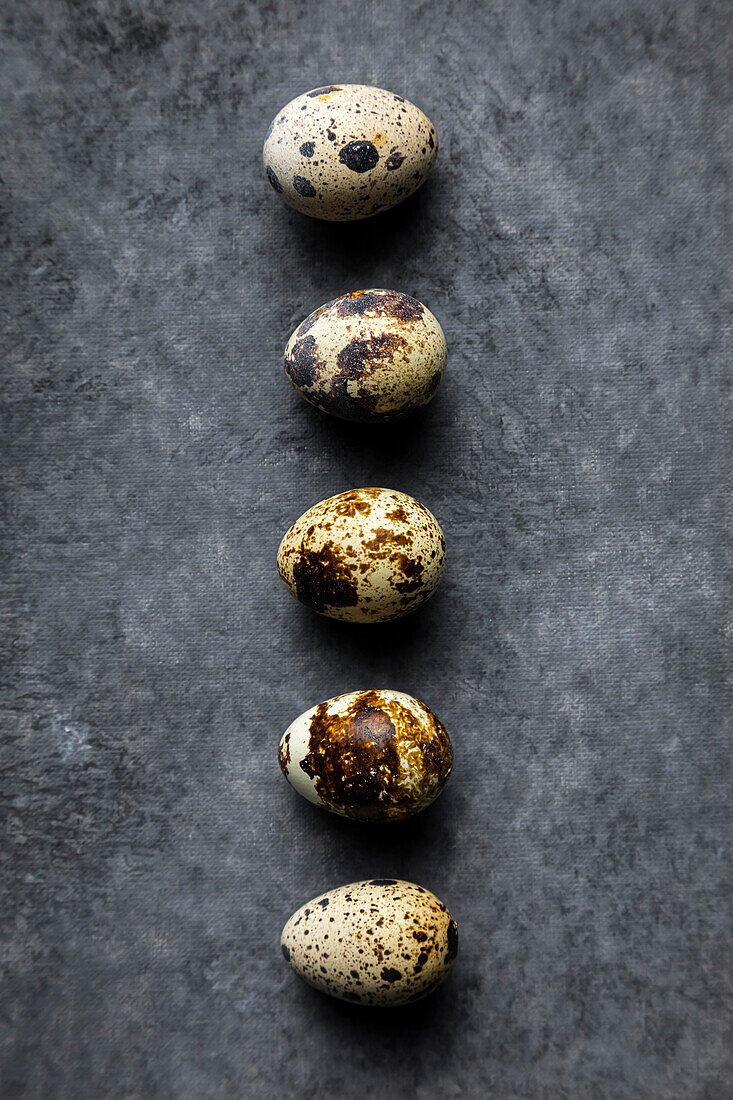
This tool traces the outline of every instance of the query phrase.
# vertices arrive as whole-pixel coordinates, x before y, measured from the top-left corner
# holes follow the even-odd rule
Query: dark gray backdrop
[[[285,1097],[700,1098],[722,1100],[733,1086],[725,1064],[727,945],[723,602],[724,404],[729,364],[730,287],[731,7],[721,2],[479,2],[279,3],[5,0],[2,73],[5,449],[4,794],[2,1089],[3,1097]],[[311,222],[284,208],[262,178],[259,150],[271,116],[296,93],[327,82],[380,84],[417,102],[438,128],[442,151],[426,189],[398,211],[352,228]],[[414,691],[441,715],[455,742],[455,774],[439,803],[415,821],[383,831],[344,824],[302,802],[279,775],[275,751],[282,729],[304,708],[341,691],[379,685]],[[398,488],[426,502],[446,529],[450,566],[434,601],[403,623],[362,629],[327,622],[300,608],[279,584],[273,561],[281,533],[307,506],[332,493],[363,484]],[[411,1010],[369,1012],[331,1002],[299,983],[279,957],[279,930],[292,910],[325,888],[377,874],[422,882],[447,902],[461,927],[461,954],[449,984]],[[285,382],[280,353],[293,326],[315,306],[345,291],[376,285],[420,297],[443,323],[451,350],[445,385],[424,417],[389,430],[358,429],[319,416]]]

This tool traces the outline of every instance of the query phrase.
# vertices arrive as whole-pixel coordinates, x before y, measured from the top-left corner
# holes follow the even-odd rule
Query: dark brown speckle
[[[323,611],[326,606],[339,607],[356,606],[358,602],[356,585],[351,578],[351,570],[344,563],[332,543],[327,543],[318,550],[301,549],[299,558],[293,568],[293,573],[298,599],[316,611]]]

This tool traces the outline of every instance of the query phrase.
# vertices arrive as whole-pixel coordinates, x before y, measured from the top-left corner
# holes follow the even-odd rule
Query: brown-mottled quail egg
[[[414,192],[423,184],[437,156],[437,135],[430,121],[417,107],[399,95],[374,87],[344,84],[318,88],[301,95],[286,105],[273,120],[264,143],[263,162],[271,186],[291,206],[303,213],[323,220],[344,221],[363,219],[394,206]]]
[[[451,772],[452,748],[447,732],[438,718],[426,705],[407,694],[391,690],[352,691],[325,701],[301,714],[287,729],[280,742],[279,760],[282,771],[294,788],[308,800],[335,813],[355,820],[384,822],[403,819],[424,809],[437,798]]]
[[[285,534],[278,551],[277,564],[281,578],[293,596],[316,611],[329,617],[352,622],[380,622],[406,615],[431,596],[439,583],[445,564],[445,542],[440,526],[428,509],[406,494],[385,488],[361,488],[342,493],[316,504],[300,517]]]
[[[442,380],[447,358],[445,337],[437,319],[419,301],[404,293],[379,289],[352,292],[323,305],[308,316],[292,334],[285,350],[285,370],[291,382],[306,400],[323,411],[346,419],[360,421],[388,421],[412,412],[430,401]]]
[[[422,887],[408,882],[385,878],[355,883],[331,890],[307,903],[292,916],[283,929],[281,943],[283,955],[300,977],[318,989],[340,999],[368,1005],[393,1006],[419,1000],[434,990],[448,975],[458,952],[458,929],[447,908],[431,893]]]

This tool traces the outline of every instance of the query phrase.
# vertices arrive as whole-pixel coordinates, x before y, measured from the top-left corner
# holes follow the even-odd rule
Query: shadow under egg
[[[300,254],[309,255],[316,268],[316,275],[320,278],[320,269],[328,273],[330,283],[335,275],[344,283],[337,294],[376,285],[373,278],[376,263],[387,257],[391,265],[414,251],[426,229],[424,223],[430,212],[430,180],[412,195],[391,209],[362,220],[333,222],[312,218],[288,208],[290,223],[288,228],[293,238],[293,246]],[[398,286],[384,288],[409,292],[409,288]]]

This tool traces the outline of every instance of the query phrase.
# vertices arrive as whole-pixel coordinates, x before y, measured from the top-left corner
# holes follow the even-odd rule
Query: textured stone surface
[[[731,18],[727,3],[635,1],[344,4],[16,0],[2,4],[3,458],[6,485],[3,647],[2,1097],[288,1097],[723,1098],[733,1086],[726,1060],[727,859],[724,606],[725,399],[730,367]],[[399,210],[353,227],[311,223],[283,206],[260,171],[261,140],[275,112],[301,90],[336,80],[380,84],[415,101],[438,127],[442,151],[428,185]],[[454,739],[454,774],[441,799],[419,819],[367,830],[306,805],[279,774],[276,751],[280,733],[306,707],[343,691],[384,685],[413,693],[437,711]],[[344,488],[386,484],[423,500],[445,527],[450,562],[438,595],[410,619],[365,629],[322,619],[295,604],[278,580],[273,559],[282,532],[307,506]],[[300,984],[279,956],[280,927],[306,899],[346,882],[385,874],[421,883],[446,902],[461,928],[461,954],[449,982],[414,1010],[351,1010]],[[378,430],[330,421],[304,403],[282,375],[282,347],[296,323],[318,304],[365,285],[398,288],[424,301],[444,327],[451,352],[444,386],[420,420]]]

